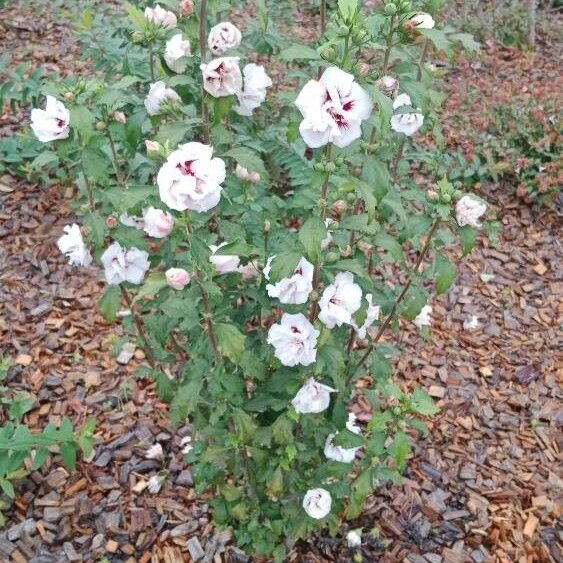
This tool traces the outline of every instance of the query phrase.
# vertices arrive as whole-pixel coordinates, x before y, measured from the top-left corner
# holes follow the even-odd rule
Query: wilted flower
[[[355,321],[352,321],[351,324],[356,331],[357,335],[360,339],[364,339],[367,333],[367,329],[371,327],[376,320],[378,320],[380,312],[380,307],[373,304],[373,294],[366,294],[365,298],[368,303],[368,307],[366,311],[366,316],[364,322],[361,327],[358,327]]]
[[[279,324],[273,324],[269,329],[267,342],[274,346],[276,356],[283,365],[290,367],[300,364],[306,366],[312,364],[316,358],[316,347],[317,339],[320,334],[307,319],[302,313],[290,314],[284,313]]]
[[[160,459],[163,455],[163,451],[162,447],[160,443],[157,442],[154,444],[149,448],[148,449],[145,454],[145,458],[150,459]]]
[[[350,448],[345,448],[341,446],[335,446],[332,441],[337,434],[329,434],[325,443],[324,452],[327,459],[344,463],[351,463],[355,460],[356,453],[362,448],[358,447]],[[349,413],[346,427],[349,431],[359,435],[361,432],[361,428],[356,423],[356,415],[353,413]]]
[[[328,228],[332,223],[334,223],[333,219],[329,218],[325,218],[325,226],[327,229],[327,234],[325,238],[321,241],[321,249],[324,250],[328,249],[331,244],[333,240],[332,233]]]
[[[197,142],[190,142],[180,146],[170,154],[167,160],[160,169],[157,176],[157,182],[161,200],[172,209],[182,211],[189,209],[200,212],[204,212],[216,206],[219,202],[222,189],[221,183],[225,180],[225,162],[219,158],[212,158],[213,147]]]
[[[155,115],[160,112],[164,103],[168,101],[171,102],[175,102],[180,101],[180,98],[176,92],[171,88],[167,87],[163,81],[158,81],[150,85],[148,93],[144,101],[145,108],[146,108],[149,115]]]
[[[105,269],[105,275],[107,283],[111,285],[116,285],[126,281],[137,285],[141,283],[150,265],[147,252],[134,248],[128,250],[122,247],[118,242],[114,242],[105,251],[100,258]]]
[[[144,211],[143,219],[144,221],[144,231],[150,236],[156,238],[163,238],[169,235],[174,226],[174,219],[169,213],[153,207],[150,207]]]
[[[435,27],[435,22],[433,18],[430,14],[426,13],[418,13],[410,18],[404,26],[410,29],[431,29]]]
[[[168,285],[172,288],[176,290],[182,290],[189,283],[191,279],[189,273],[185,269],[179,268],[168,268],[165,273],[165,277]]]
[[[127,120],[126,121],[126,117],[124,113],[120,111],[116,111],[113,115],[114,120],[119,123],[125,124]]]
[[[353,75],[347,73],[336,67],[331,67],[325,70],[319,81],[311,80],[303,87],[295,102],[304,118],[300,125],[300,132],[303,139],[310,148],[317,148],[332,142],[339,147],[346,147],[361,136],[361,122],[369,117],[372,109],[372,103],[368,93],[355,82]]]
[[[415,111],[404,113],[398,113],[392,116],[390,121],[392,129],[397,132],[405,134],[407,136],[411,136],[418,131],[423,124],[424,116],[423,116],[419,107]],[[393,109],[396,110],[404,106],[411,106],[411,100],[409,96],[403,93],[396,98],[393,104]]]
[[[258,108],[262,104],[266,98],[266,88],[272,86],[272,81],[265,71],[263,66],[257,65],[253,63],[249,63],[243,68],[244,82],[243,90],[237,93],[239,105],[234,107],[234,111],[240,115],[247,116],[252,115],[254,109]]]
[[[256,183],[260,180],[260,176],[258,172],[254,171],[250,171],[246,168],[237,163],[235,171],[236,176],[243,181],[247,181],[251,183]]]
[[[480,323],[478,317],[474,315],[471,315],[465,318],[463,322],[463,329],[469,331],[477,329],[480,325]]]
[[[341,272],[336,275],[334,283],[326,287],[319,302],[320,312],[318,317],[321,322],[330,329],[343,324],[351,324],[352,320],[352,315],[361,307],[362,292],[361,288],[354,282],[354,276],[349,272]]]
[[[330,512],[332,503],[330,493],[326,490],[322,488],[309,489],[303,498],[303,507],[308,515],[312,518],[317,519],[321,519],[327,516]]]
[[[417,316],[412,322],[419,328],[426,326],[431,326],[431,319],[432,307],[428,305],[425,305]]]
[[[213,254],[208,258],[219,274],[225,274],[237,272],[239,271],[240,258],[235,255],[221,255],[216,253],[219,249],[228,244],[226,240],[218,245],[208,245]]]
[[[389,98],[394,99],[397,94],[399,86],[399,81],[395,78],[391,76],[385,75],[378,80],[375,84],[379,91]]]
[[[192,439],[191,436],[186,436],[180,441],[180,446],[183,448],[182,451],[183,454],[186,455],[193,449],[193,445],[191,443]]]
[[[146,19],[152,24],[167,28],[172,28],[176,27],[177,23],[176,15],[172,12],[164,9],[157,3],[153,8],[146,7],[144,13]]]
[[[38,140],[42,142],[48,142],[53,140],[64,139],[69,136],[69,131],[70,115],[64,104],[53,97],[48,95],[46,98],[46,105],[44,110],[36,108],[31,110],[31,127]]]
[[[274,285],[268,284],[266,288],[268,295],[279,299],[281,303],[290,304],[302,304],[306,302],[313,287],[312,283],[313,279],[314,267],[306,258],[302,257],[295,269],[293,275],[289,278],[283,278]],[[272,257],[270,257],[263,271],[266,279],[269,279],[269,274]]]
[[[221,57],[213,60],[206,64],[200,64],[203,76],[203,87],[208,93],[214,97],[221,97],[233,95],[241,91],[242,85],[242,77],[240,69],[238,65],[239,57]]]
[[[187,64],[184,59],[191,54],[190,41],[183,39],[182,33],[178,33],[166,42],[164,58],[167,65],[174,73],[182,73],[187,69]]]
[[[291,403],[297,412],[304,414],[319,413],[327,409],[330,403],[330,393],[337,391],[330,387],[320,383],[313,378],[309,378],[306,382],[299,390]]]
[[[469,225],[476,228],[481,227],[481,223],[479,223],[479,219],[486,211],[487,207],[485,203],[468,195],[464,195],[456,204],[456,219],[460,227],[461,226]]]
[[[357,529],[359,530],[352,530],[348,532],[346,536],[347,544],[349,548],[353,548],[361,546],[362,542],[361,533],[361,529]]]
[[[164,476],[158,475],[153,475],[149,480],[147,488],[151,494],[157,494],[160,490],[164,482],[165,478]]]
[[[72,266],[86,266],[90,265],[92,261],[92,257],[83,240],[80,228],[77,224],[64,226],[64,234],[58,239],[57,244],[59,249],[68,259],[68,263]]]
[[[220,55],[229,49],[238,47],[241,41],[242,37],[241,33],[238,28],[229,22],[222,22],[211,28],[208,37],[208,45],[213,55]]]

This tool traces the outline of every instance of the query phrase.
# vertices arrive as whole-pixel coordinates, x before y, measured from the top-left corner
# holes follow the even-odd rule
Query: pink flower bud
[[[108,216],[106,219],[106,226],[111,229],[116,227],[118,223],[117,218],[113,216]]]
[[[181,0],[179,5],[179,9],[180,13],[184,16],[189,16],[193,13],[194,9],[194,5],[193,0]]]
[[[124,113],[119,111],[118,111],[114,113],[113,117],[116,122],[124,124],[126,123],[126,117]]]
[[[333,207],[333,211],[338,214],[339,214],[346,210],[347,206],[346,202],[343,200],[338,200],[334,202]]]
[[[143,221],[144,219],[144,231],[150,236],[156,238],[163,238],[169,235],[174,226],[174,219],[169,213],[156,208],[150,207],[144,211]]]
[[[176,290],[182,290],[190,281],[190,277],[189,273],[185,270],[181,268],[170,268],[165,272],[165,276],[168,284],[170,287]]]
[[[248,181],[251,183],[256,183],[260,181],[260,176],[258,172],[254,171],[250,171],[248,174]]]
[[[148,153],[155,153],[160,151],[162,147],[159,143],[151,140],[145,140],[145,146]]]

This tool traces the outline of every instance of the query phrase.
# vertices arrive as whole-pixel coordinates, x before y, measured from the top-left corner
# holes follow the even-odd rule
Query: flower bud
[[[325,166],[325,169],[327,173],[331,173],[335,172],[337,167],[335,162],[327,162]]]
[[[390,3],[386,5],[384,9],[384,13],[389,16],[396,14],[397,10],[397,7],[395,3]]]
[[[122,124],[126,123],[126,117],[124,113],[120,111],[116,111],[113,116],[114,120],[119,123],[123,123]]]
[[[335,252],[329,252],[326,256],[326,260],[329,262],[336,262],[339,258],[339,254]]]
[[[105,122],[101,121],[100,121],[96,123],[96,129],[99,131],[103,131],[106,129],[106,125]]]
[[[348,193],[346,197],[349,202],[354,202],[356,198],[355,194],[351,192],[349,193]]]
[[[359,67],[358,68],[358,72],[361,77],[364,77],[368,75],[371,69],[370,70],[370,65],[366,63],[360,63]]]
[[[64,94],[64,100],[68,102],[74,102],[75,98],[75,94],[69,91]]]
[[[451,202],[451,195],[448,193],[444,193],[446,194],[442,194],[441,198],[443,202],[447,203]]]
[[[346,36],[349,35],[350,31],[350,30],[347,26],[343,25],[338,29],[338,35],[342,36]]]
[[[179,4],[179,10],[180,14],[186,17],[190,16],[194,11],[194,5],[193,0],[181,0]]]
[[[345,211],[347,207],[347,203],[343,200],[338,200],[336,201],[335,201],[332,208],[334,212],[339,214]]]
[[[362,173],[362,168],[358,167],[354,167],[351,172],[352,176],[357,177],[355,178],[360,178]]]
[[[160,152],[163,148],[160,144],[160,143],[150,140],[145,140],[145,146],[148,154],[149,153],[160,153]]]
[[[358,244],[358,248],[365,254],[370,254],[374,247],[367,242],[365,241],[360,241]]]
[[[350,245],[348,245],[343,249],[341,250],[340,255],[345,258],[350,256],[352,253],[352,249]]]
[[[428,201],[433,202],[435,202],[439,200],[439,195],[436,191],[432,190],[428,190],[426,193]]]
[[[134,31],[131,35],[131,40],[132,38],[133,43],[142,43],[144,39],[144,37],[142,33],[138,31]]]
[[[325,60],[329,61],[330,62],[335,60],[336,54],[335,50],[331,47],[327,47],[321,51],[321,57]]]
[[[176,290],[182,290],[189,283],[191,279],[189,273],[185,269],[179,268],[169,268],[165,273],[166,280],[169,286]]]
[[[264,219],[263,228],[264,232],[269,232],[271,229],[271,225],[270,221],[266,219],[265,221]]]
[[[118,223],[116,216],[111,215],[107,217],[105,221],[107,227],[111,229],[116,227]]]

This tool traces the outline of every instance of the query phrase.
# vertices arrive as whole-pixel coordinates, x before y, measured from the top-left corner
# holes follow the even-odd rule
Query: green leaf
[[[12,499],[15,497],[15,492],[12,483],[6,479],[0,479],[0,487],[2,490],[6,495],[7,496]]]
[[[94,431],[96,423],[96,419],[92,417],[93,418],[89,418],[82,428],[77,438],[77,442],[82,452],[83,456],[87,458],[91,455],[93,448],[93,443]]]
[[[257,171],[264,180],[268,179],[269,175],[264,165],[263,161],[257,153],[246,147],[236,147],[226,152],[223,156],[231,157],[239,164],[250,171]]]
[[[192,380],[185,384],[178,387],[170,406],[170,415],[173,424],[177,425],[183,423],[187,417],[194,411],[199,401],[200,394],[203,384],[203,377],[194,377]]]
[[[287,444],[293,441],[293,423],[288,417],[285,413],[277,418],[274,422],[272,426],[272,435],[273,441],[277,444],[282,445]]]
[[[357,196],[363,200],[365,204],[365,208],[368,214],[369,215],[373,214],[377,206],[378,202],[374,190],[367,182],[359,181],[355,183],[356,192]]]
[[[407,457],[410,452],[410,444],[407,436],[403,431],[397,432],[393,441],[389,448],[389,452],[395,461],[399,470],[403,470],[405,466]]]
[[[108,285],[103,295],[99,301],[98,305],[104,319],[110,322],[115,321],[118,312],[121,306],[121,293],[118,285]]]
[[[44,151],[39,154],[30,164],[30,168],[37,170],[46,167],[50,164],[54,164],[59,162],[59,157],[55,152],[49,151]]]
[[[358,6],[358,0],[338,0],[338,8],[340,12],[344,19],[348,21],[351,20],[356,12]]]
[[[335,446],[340,446],[344,448],[354,448],[363,446],[366,443],[363,437],[347,429],[343,429],[336,434],[332,441]]]
[[[218,342],[219,351],[233,362],[237,364],[241,362],[245,349],[245,344],[246,336],[240,332],[236,326],[223,323],[217,323],[214,326]]]
[[[127,211],[145,201],[149,197],[156,194],[158,190],[153,186],[137,186],[133,185],[125,188],[113,188],[104,191],[104,196],[117,211]]]
[[[76,445],[72,442],[67,442],[60,445],[60,453],[64,463],[67,468],[74,471],[76,467],[76,457],[77,449]]]
[[[447,36],[452,41],[459,42],[464,49],[468,51],[477,51],[481,49],[481,44],[475,40],[473,35],[469,33],[454,33]]]
[[[296,60],[319,60],[320,56],[317,51],[308,46],[298,45],[293,45],[288,47],[280,52],[279,57],[282,61],[288,62]]]
[[[450,261],[441,254],[437,253],[435,257],[434,266],[434,276],[436,280],[435,290],[438,295],[445,293],[450,287],[456,278],[457,276],[457,270],[450,262]]]
[[[284,278],[291,277],[299,262],[303,256],[301,252],[289,251],[278,254],[272,261],[269,277],[271,283],[275,283]]]
[[[448,55],[452,54],[452,49],[451,42],[446,34],[441,30],[434,28],[432,29],[426,29],[416,30],[418,31],[430,40],[438,51],[442,51]]]
[[[235,428],[236,433],[239,439],[245,441],[252,437],[255,434],[257,426],[252,416],[251,416],[238,407],[233,410],[233,420]]]
[[[420,388],[416,388],[410,398],[410,406],[412,410],[420,414],[425,415],[431,415],[436,414],[439,410],[430,396],[424,389]]]
[[[144,16],[144,13],[138,8],[127,2],[125,5],[125,9],[128,15],[130,20],[135,28],[139,31],[143,31],[147,25],[148,22]]]
[[[49,455],[49,451],[47,447],[42,447],[37,450],[33,459],[32,470],[35,471],[42,467],[43,464],[46,460]]]
[[[327,230],[324,222],[319,216],[311,216],[305,222],[299,232],[299,240],[305,249],[308,258],[315,262],[320,258],[322,241],[326,238]]]
[[[402,248],[401,246],[394,237],[386,233],[387,232],[379,231],[375,237],[374,241],[376,245],[388,251],[394,260],[401,264],[405,264],[405,260]]]
[[[475,244],[476,240],[476,231],[472,226],[467,225],[458,229],[462,251],[464,257],[468,255],[472,250]]]
[[[94,115],[83,105],[77,105],[70,108],[70,124],[84,139],[88,139],[91,135],[93,131],[93,126],[95,119]]]
[[[428,299],[428,294],[424,289],[416,285],[411,285],[401,305],[401,313],[406,320],[412,321],[421,311],[426,304]]]
[[[132,302],[134,304],[143,299],[149,300],[154,299],[160,290],[167,286],[166,278],[164,272],[158,272],[149,274],[135,296]]]
[[[373,235],[378,231],[379,225],[376,221],[371,220],[370,214],[366,213],[361,214],[345,216],[339,224],[339,228],[347,230],[359,231],[366,234]]]
[[[10,403],[9,410],[9,417],[18,423],[22,420],[23,416],[33,408],[34,404],[34,400],[22,394],[18,394]]]

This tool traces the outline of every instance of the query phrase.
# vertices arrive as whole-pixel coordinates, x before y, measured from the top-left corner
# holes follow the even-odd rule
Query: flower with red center
[[[69,129],[70,115],[64,104],[52,96],[46,96],[46,105],[44,110],[36,108],[32,109],[31,114],[31,127],[38,140],[42,142],[48,142],[53,140],[64,139],[69,136]]]
[[[336,275],[334,283],[328,286],[324,291],[319,303],[320,309],[319,320],[329,328],[333,328],[345,324],[352,324],[352,315],[361,307],[362,292],[360,287],[354,283],[354,276],[349,272],[341,272]]]
[[[240,69],[238,65],[239,57],[221,57],[213,60],[206,64],[201,64],[200,67],[202,71],[203,79],[203,86],[204,90],[214,97],[221,97],[234,95],[240,92],[242,88],[242,77]]]
[[[225,180],[225,162],[219,158],[212,158],[213,147],[197,142],[190,142],[180,146],[170,154],[167,160],[158,172],[157,181],[161,200],[170,208],[179,211],[190,209],[199,212],[204,212],[216,206],[219,202],[222,189],[221,183]]]
[[[208,44],[209,48],[214,55],[220,55],[229,49],[235,48],[240,44],[242,37],[240,30],[230,22],[222,22],[211,28],[208,38]]]
[[[303,314],[289,314],[285,313],[282,317],[280,323],[272,325],[268,332],[267,342],[274,346],[276,356],[284,366],[292,367],[298,365],[308,366],[316,361],[316,349],[317,339],[320,333],[313,326]]]
[[[314,267],[306,258],[302,257],[291,277],[281,279],[275,284],[268,284],[266,288],[268,295],[279,299],[281,303],[290,304],[305,304],[313,288],[312,283],[313,279]],[[263,273],[268,281],[270,268],[272,256],[268,261]]]
[[[361,122],[369,117],[373,105],[368,93],[355,82],[354,76],[343,71],[336,67],[331,67],[325,70],[319,81],[311,80],[302,88],[295,102],[303,117],[300,127],[301,136],[307,145],[312,148],[317,148],[332,142],[339,147],[346,147],[361,136]]]

